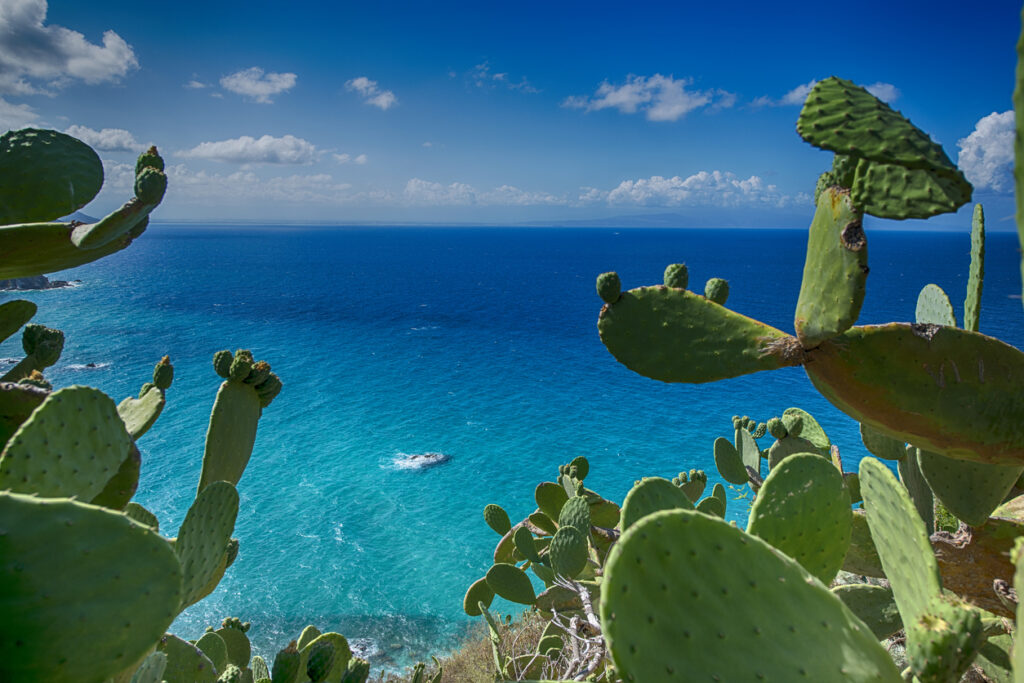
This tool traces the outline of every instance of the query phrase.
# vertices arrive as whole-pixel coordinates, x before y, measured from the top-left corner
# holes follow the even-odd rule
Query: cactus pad
[[[130,453],[114,475],[107,483],[102,491],[89,502],[94,505],[100,506],[115,510],[123,510],[129,503],[137,489],[141,465],[141,455],[136,446],[132,443]]]
[[[210,418],[199,485],[200,490],[216,481],[227,481],[233,484],[238,483],[250,458],[256,437],[258,422],[261,412],[260,399],[254,387],[244,384],[242,380],[234,381],[229,380],[221,383]]]
[[[559,527],[571,526],[576,528],[585,537],[589,536],[591,523],[590,516],[590,505],[586,497],[582,496],[573,496],[567,500],[566,504],[562,506],[558,520]]]
[[[101,189],[104,177],[102,164],[97,154],[86,144],[68,135],[51,130],[24,129],[5,133],[0,139],[0,224],[50,221],[73,213],[90,202]]]
[[[862,160],[858,163],[851,195],[854,203],[866,213],[882,218],[896,219],[925,218],[944,213],[953,212],[971,200],[972,187],[958,170],[953,176],[922,169],[909,169],[900,165],[875,163]]]
[[[45,499],[4,492],[0,496],[0,615],[0,679],[13,683],[48,680],[87,681],[103,680],[141,658],[177,616],[181,576],[175,556],[163,538],[119,513],[64,499]]]
[[[247,666],[251,657],[251,645],[244,631],[238,628],[230,627],[223,627],[216,630],[215,634],[219,636],[226,645],[227,662],[243,668]]]
[[[877,578],[885,578],[885,574],[872,539],[869,527],[863,510],[855,510],[852,515],[850,543],[842,569],[850,573]]]
[[[15,300],[6,302],[0,306],[0,342],[11,336],[34,316],[37,310],[37,305],[29,301],[21,300]]]
[[[926,451],[919,451],[919,466],[931,490],[954,516],[975,527],[985,523],[993,511],[1000,505],[1024,471],[1024,466],[993,465],[953,459]]]
[[[463,607],[466,614],[470,616],[480,616],[481,613],[478,605],[481,603],[489,607],[493,600],[494,592],[487,583],[486,578],[481,578],[474,582],[467,591],[464,598]]]
[[[213,664],[205,654],[193,644],[183,640],[171,634],[167,634],[159,641],[158,650],[167,656],[167,666],[164,673],[165,683],[215,683],[218,675]]]
[[[665,479],[657,477],[650,477],[642,480],[633,487],[627,494],[623,502],[620,526],[622,532],[644,517],[658,511],[674,509],[694,509],[694,505],[682,490]]]
[[[840,473],[830,462],[815,454],[794,454],[772,470],[766,478],[752,506],[747,532],[763,539],[795,560],[825,584],[830,583],[842,565],[848,548],[851,531],[850,497]]]
[[[921,470],[920,459],[921,450],[909,445],[906,449],[907,456],[898,463],[897,469],[900,481],[906,489],[911,500],[929,535],[934,531],[934,495]]]
[[[77,497],[83,500],[90,500],[99,494],[131,453],[132,442],[122,423],[112,400],[99,390],[75,385],[50,394],[13,436],[0,455],[0,488],[23,493],[32,493],[44,497]]]
[[[810,351],[805,369],[816,388],[842,411],[893,438],[911,441],[920,447],[950,457],[1001,464],[1022,464],[1024,449],[1024,353],[996,339],[976,333],[948,327],[893,323],[885,325],[856,327]]]
[[[687,510],[655,512],[625,532],[610,554],[601,599],[601,622],[617,671],[628,679],[650,683],[684,680],[719,681],[900,681],[899,673],[870,630],[825,587],[793,561],[778,554],[771,546],[717,519]],[[740,652],[757,652],[757,656],[735,656]]]
[[[486,581],[495,594],[509,601],[528,605],[533,604],[536,598],[534,590],[529,578],[522,570],[512,564],[495,564],[488,571],[486,575]]]
[[[979,324],[984,274],[985,240],[984,212],[981,204],[976,204],[973,210],[971,240],[971,258],[966,295],[964,306],[964,329],[978,332]]]
[[[183,576],[181,609],[189,606],[206,594],[205,589],[223,561],[228,543],[233,530],[238,510],[238,494],[232,484],[221,481],[212,483],[200,492],[190,508],[178,533],[175,550],[181,565]]]
[[[804,349],[810,349],[850,328],[857,320],[863,303],[868,269],[868,250],[860,213],[852,204],[849,193],[837,187],[830,187],[819,195],[815,214],[810,227],[803,278],[794,323],[797,336]]]
[[[930,601],[927,611],[914,622],[906,624],[907,640],[907,657],[911,669],[920,683],[942,683],[959,680],[973,660],[983,639],[981,613],[958,599],[944,596],[936,596]]]
[[[205,654],[208,659],[212,662],[217,671],[224,671],[229,663],[227,647],[224,641],[220,636],[213,632],[206,632],[195,642],[195,646]]]
[[[920,292],[917,300],[915,316],[916,323],[942,325],[956,327],[957,323],[954,309],[947,294],[938,285],[928,284]]]
[[[152,386],[137,398],[129,397],[123,399],[121,403],[117,405],[117,411],[124,423],[126,428],[133,439],[138,439],[155,424],[164,407],[166,402],[164,390],[157,387]]]
[[[534,495],[538,508],[552,520],[557,520],[559,516],[561,508],[568,499],[568,496],[561,486],[552,482],[543,482],[536,487]]]
[[[731,484],[740,485],[745,484],[749,481],[749,477],[740,454],[731,442],[722,437],[718,437],[713,444],[713,454],[716,467],[723,478]]]
[[[799,352],[794,350],[789,336],[779,330],[731,311],[701,296],[685,290],[665,287],[644,287],[624,292],[617,303],[605,306],[601,312],[598,327],[602,341],[619,362],[639,374],[666,382],[704,383],[800,363]]]
[[[503,536],[511,530],[511,523],[508,514],[501,506],[494,504],[489,504],[485,506],[483,514],[485,521],[490,528],[500,535]]]
[[[167,658],[165,654],[161,652],[154,652],[149,654],[132,676],[130,683],[161,683],[164,679],[163,675],[167,665]]]
[[[866,449],[874,456],[883,459],[900,461],[906,456],[905,440],[893,438],[866,424],[860,423],[860,430],[861,439]]]
[[[840,598],[849,609],[869,627],[878,640],[884,640],[900,631],[903,625],[890,588],[867,584],[847,584],[833,588],[832,592]]]
[[[574,578],[579,575],[587,565],[588,555],[588,546],[587,537],[572,526],[566,526],[559,529],[552,538],[548,551],[551,562],[551,567],[556,575],[568,578]]]
[[[513,534],[513,540],[516,550],[527,560],[531,562],[541,562],[539,557],[533,535],[530,530],[523,526],[518,526]]]

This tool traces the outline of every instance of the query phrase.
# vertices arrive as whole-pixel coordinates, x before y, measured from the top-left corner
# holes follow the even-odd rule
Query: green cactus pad
[[[167,666],[167,658],[165,654],[161,652],[153,652],[147,657],[135,672],[130,680],[130,683],[161,683],[164,679],[164,672]]]
[[[32,413],[46,398],[50,392],[39,387],[22,384],[8,383],[0,383],[0,444],[6,444]]]
[[[680,473],[678,486],[681,488],[691,502],[699,500],[705,489],[707,482],[707,474],[702,470],[691,469],[688,473]]]
[[[514,563],[518,561],[516,557],[517,553],[515,547],[513,533],[510,530],[496,545],[493,557],[495,563]]]
[[[850,328],[858,318],[864,298],[868,267],[867,241],[863,230],[861,213],[851,203],[849,193],[837,187],[832,187],[821,193],[810,228],[803,276],[794,324],[798,339],[805,349],[810,349]]]
[[[663,282],[665,287],[680,289],[687,289],[689,276],[687,266],[681,262],[677,264],[671,264],[666,267],[663,277]]]
[[[23,129],[5,133],[0,140],[0,224],[50,221],[73,213],[90,202],[101,189],[104,177],[102,164],[97,154],[86,144],[68,135],[51,130]]]
[[[314,640],[322,635],[322,632],[314,625],[310,624],[303,629],[297,642],[297,646],[299,650],[305,650]]]
[[[885,578],[885,574],[872,539],[866,517],[863,510],[854,510],[852,515],[850,544],[842,567],[843,571],[864,576],[879,578]]]
[[[186,608],[205,595],[204,590],[222,563],[234,526],[238,510],[238,494],[232,484],[221,481],[212,483],[201,491],[191,506],[178,533],[175,550],[181,565],[183,576],[181,609]]]
[[[296,646],[296,642],[292,641],[289,645],[277,653],[272,668],[271,676],[273,683],[295,683],[300,669],[301,656]]]
[[[851,194],[854,204],[866,213],[882,218],[897,219],[924,218],[955,211],[971,200],[972,188],[960,171],[950,176],[923,169],[909,169],[900,165],[875,163],[862,160],[858,163]]]
[[[982,205],[977,203],[973,210],[971,240],[971,259],[964,308],[964,328],[970,331],[978,331],[979,325],[984,275],[985,237],[984,215]]]
[[[906,457],[898,463],[897,469],[900,481],[904,486],[919,516],[924,523],[926,531],[929,535],[934,531],[934,495],[923,475],[920,464],[920,450],[908,445]]]
[[[489,504],[485,506],[483,513],[485,521],[489,527],[501,536],[509,532],[512,526],[508,515],[502,507],[496,504]]]
[[[800,437],[786,435],[784,438],[776,440],[768,450],[768,456],[769,468],[773,469],[788,457],[798,453],[815,453],[817,450],[811,442]]]
[[[808,452],[814,452],[827,457],[830,451],[831,442],[823,429],[814,417],[809,413],[799,408],[792,407],[786,409],[783,413],[782,419],[787,428],[793,435],[810,441],[814,446],[814,450]]]
[[[907,659],[916,678],[921,683],[943,683],[959,680],[973,660],[983,639],[981,613],[958,599],[944,596],[935,596],[929,604],[928,610],[915,622],[906,624],[907,638]]]
[[[470,586],[465,595],[463,603],[463,608],[466,614],[470,616],[480,616],[479,603],[483,603],[485,606],[489,607],[493,600],[494,592],[487,583],[486,578],[481,578],[476,581]]]
[[[115,510],[123,510],[130,501],[137,489],[141,465],[141,455],[136,446],[132,444],[131,451],[116,473],[107,483],[102,491],[90,501],[91,504]]]
[[[900,461],[906,456],[905,440],[892,438],[867,424],[861,423],[860,428],[861,439],[866,449],[874,456],[883,459]]]
[[[265,660],[260,655],[255,655],[250,661],[249,668],[252,672],[254,681],[258,681],[263,678],[270,679],[270,672]]]
[[[979,526],[985,523],[993,511],[1000,505],[1024,471],[1024,467],[986,464],[952,459],[923,450],[919,454],[919,466],[929,487],[953,515],[970,525]]]
[[[536,598],[534,590],[529,578],[524,571],[511,564],[495,564],[488,571],[486,575],[486,581],[495,594],[509,601],[528,605],[533,604]]]
[[[553,534],[557,529],[557,524],[546,514],[538,510],[529,515],[528,518],[529,522],[547,534]]]
[[[716,467],[721,476],[731,484],[740,485],[745,484],[750,480],[741,457],[735,446],[723,437],[718,437],[713,444],[713,454]]]
[[[833,588],[832,592],[840,598],[849,609],[869,627],[878,640],[884,640],[900,631],[903,625],[890,588],[867,584],[847,584]]]
[[[948,327],[894,323],[885,325],[856,327],[810,351],[805,369],[816,388],[842,411],[893,438],[901,438],[920,447],[950,457],[1009,465],[1024,462],[1024,353],[996,339],[976,333]]]
[[[124,423],[126,428],[133,439],[138,439],[150,429],[161,413],[166,403],[164,389],[153,387],[138,398],[128,397],[124,399],[117,406],[117,411]]]
[[[335,655],[333,643],[325,639],[318,639],[315,643],[311,644],[307,657],[306,672],[307,677],[313,682],[318,683],[325,680],[334,664]]]
[[[618,672],[628,680],[658,683],[683,680],[704,681],[900,681],[899,673],[870,630],[813,576],[758,538],[746,534],[721,520],[687,510],[657,512],[631,527],[616,544],[607,563],[600,610],[604,634]],[[743,651],[757,656],[736,656]]]
[[[699,501],[695,507],[697,511],[708,515],[712,515],[720,518],[724,518],[726,511],[726,504],[721,498],[714,496],[708,496]]]
[[[164,538],[117,512],[64,499],[44,499],[12,493],[0,493],[0,615],[0,680],[18,683],[25,681],[97,681],[113,675],[144,656],[177,615],[181,577],[177,561]]]
[[[552,482],[543,482],[536,487],[534,495],[538,508],[552,520],[557,520],[559,516],[561,508],[568,499],[568,496],[561,486]]]
[[[29,301],[21,300],[13,300],[0,305],[0,342],[11,336],[31,319],[35,314],[37,310],[37,305]]]
[[[597,325],[603,343],[618,361],[639,374],[666,382],[703,383],[796,364],[801,361],[799,349],[794,347],[795,340],[779,330],[731,311],[692,292],[665,287],[645,287],[625,292],[617,303],[603,308]]]
[[[621,294],[621,282],[617,273],[613,272],[607,272],[598,276],[596,283],[597,292],[601,299],[607,303],[615,303]]]
[[[761,463],[761,452],[753,436],[747,428],[735,429],[735,446],[740,455],[745,469],[750,468],[760,475]]]
[[[764,481],[751,509],[747,532],[763,539],[795,560],[825,584],[830,583],[842,565],[848,549],[851,530],[850,498],[841,475],[830,462],[815,454],[806,453],[792,455],[771,471]]]
[[[40,372],[56,363],[62,353],[64,342],[63,332],[37,324],[27,324],[23,330],[22,345],[26,354],[25,358],[10,369],[0,378],[0,382],[15,382],[26,379],[32,378],[35,372]]]
[[[620,527],[623,532],[644,517],[658,511],[674,509],[683,509],[694,510],[694,505],[682,490],[675,486],[668,480],[657,477],[650,477],[642,480],[633,487],[627,494],[623,502]]]
[[[578,576],[587,565],[588,555],[588,546],[587,537],[572,526],[566,526],[559,529],[557,533],[552,537],[548,552],[551,563],[551,567],[556,575],[572,579]]]
[[[915,624],[926,612],[931,599],[941,593],[941,583],[937,564],[926,530],[906,490],[887,467],[877,460],[866,458],[861,461],[859,471],[862,493],[872,538],[886,575],[890,582],[904,624]]]
[[[797,124],[797,132],[809,143],[825,150],[885,164],[898,164],[907,168],[927,169],[948,177],[955,177],[960,173],[940,147],[903,116],[854,83],[834,77],[817,82],[808,95]]]
[[[518,552],[525,558],[531,562],[541,562],[535,545],[533,534],[524,526],[519,526],[513,534],[513,541]]]
[[[916,306],[915,319],[917,323],[941,325],[956,327],[957,323],[954,309],[947,294],[938,286],[933,284],[927,284],[919,294]]]
[[[206,632],[195,642],[195,646],[202,651],[213,664],[217,671],[223,672],[229,663],[227,647],[224,641],[220,636],[213,632]]]
[[[157,517],[151,512],[136,502],[129,502],[124,509],[124,514],[138,523],[151,527],[154,531],[159,532],[159,522]]]
[[[214,665],[204,653],[194,645],[171,634],[167,634],[159,641],[158,650],[167,656],[167,666],[164,673],[165,683],[215,683],[218,675]]]
[[[216,481],[227,481],[233,484],[238,483],[250,458],[255,441],[258,423],[261,413],[260,399],[253,386],[228,380],[222,383],[218,392],[211,415],[206,438],[203,462],[199,485],[199,491]]]
[[[251,657],[251,645],[244,631],[237,628],[229,627],[225,627],[216,630],[215,633],[222,639],[226,646],[228,662],[243,668],[247,666]]]
[[[89,501],[99,494],[129,456],[133,446],[112,400],[99,390],[75,385],[50,394],[13,436],[0,455],[0,490],[34,494],[44,497],[76,497]]]
[[[589,537],[591,523],[590,516],[590,505],[586,497],[582,496],[573,496],[563,505],[559,515],[558,522],[559,527],[571,526],[576,528],[582,534],[586,537]]]
[[[590,503],[590,521],[592,525],[608,528],[613,528],[618,524],[621,514],[619,506],[615,503],[608,500],[601,499]]]

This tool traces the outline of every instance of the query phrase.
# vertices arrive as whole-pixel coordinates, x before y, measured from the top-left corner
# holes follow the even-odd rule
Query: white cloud
[[[297,76],[293,73],[267,73],[262,68],[254,66],[220,78],[220,84],[225,90],[248,97],[260,103],[272,103],[271,97],[290,90],[296,84]]]
[[[1010,191],[1013,186],[1012,172],[1014,157],[1013,147],[1015,132],[1015,113],[1011,110],[1001,113],[994,112],[982,118],[977,122],[974,131],[957,143],[960,150],[958,157],[958,165],[970,182],[979,190],[989,189],[997,192]]]
[[[434,143],[430,141],[426,141],[421,144],[425,148],[430,148],[434,146]]]
[[[123,129],[111,128],[96,130],[81,125],[72,125],[64,132],[73,137],[77,138],[99,151],[115,151],[138,152],[146,148],[146,145],[139,143],[129,131]]]
[[[89,42],[82,33],[59,26],[44,24],[48,8],[46,0],[3,0],[0,5],[0,93],[20,95],[51,92],[72,80],[81,80],[89,84],[116,81],[138,66],[138,61],[131,46],[114,31],[108,30],[103,34],[102,45]]]
[[[377,80],[376,82],[364,76],[348,80],[345,85],[346,89],[357,93],[362,97],[365,103],[386,110],[397,103],[397,98],[392,90],[380,90]]]
[[[611,205],[666,206],[717,206],[728,207],[753,205],[779,208],[807,200],[806,195],[802,194],[792,197],[781,193],[776,186],[766,183],[756,175],[743,179],[730,172],[715,171],[699,171],[685,178],[678,176],[667,178],[660,176],[623,181],[615,188],[605,193],[593,188],[583,188],[578,201],[589,203],[604,201]]]
[[[181,164],[176,164],[167,167],[169,185],[175,189],[175,201],[203,203],[222,203],[225,197],[245,200],[299,203],[343,204],[352,200],[355,196],[349,192],[351,184],[337,182],[329,174],[297,174],[286,176],[262,177],[251,171],[240,171],[229,174],[208,173],[204,171],[194,171]]]
[[[22,128],[34,122],[38,117],[34,110],[28,105],[24,104],[12,104],[0,97],[0,132]]]
[[[204,142],[191,149],[179,152],[177,156],[245,164],[310,164],[317,160],[319,153],[314,145],[303,139],[288,135],[277,137],[264,135],[257,139],[250,136],[243,136],[238,138],[212,142]]]
[[[353,158],[350,154],[344,153],[340,154],[336,153],[332,155],[339,164],[345,164],[352,163],[358,165],[363,165],[368,162],[368,158],[366,154],[360,154]]]
[[[553,205],[568,204],[566,198],[543,192],[530,192],[507,184],[488,190],[480,190],[468,184],[455,182],[447,185],[440,183],[414,178],[407,182],[402,196],[406,203],[415,205],[450,206],[483,205],[521,206],[532,205]]]
[[[492,73],[489,61],[485,61],[474,66],[467,74],[469,82],[478,88],[489,89],[499,86],[512,90],[531,94],[537,93],[541,91],[535,87],[523,76],[517,81],[512,81],[507,72]]]
[[[711,91],[690,91],[685,88],[692,83],[691,79],[655,74],[649,77],[630,75],[624,84],[614,85],[606,81],[599,86],[592,97],[570,96],[563,101],[561,106],[591,111],[614,108],[628,115],[642,111],[649,121],[677,121],[691,111],[709,105],[719,108],[733,106],[736,97],[731,93],[718,89]]]
[[[811,90],[819,82],[813,79],[807,83],[797,86],[776,100],[768,96],[762,96],[755,99],[751,103],[753,107],[774,106],[802,106]],[[901,93],[897,87],[889,83],[877,82],[864,87],[866,90],[879,99],[888,103],[892,103],[899,98]]]
[[[208,87],[208,84],[202,82],[195,79],[192,79],[186,83],[183,87],[187,89],[204,89]]]

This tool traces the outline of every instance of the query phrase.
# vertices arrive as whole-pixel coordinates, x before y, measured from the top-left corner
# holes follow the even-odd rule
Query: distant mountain
[[[58,219],[63,222],[72,221],[77,221],[83,223],[94,223],[98,221],[98,219],[78,211],[68,216]]]

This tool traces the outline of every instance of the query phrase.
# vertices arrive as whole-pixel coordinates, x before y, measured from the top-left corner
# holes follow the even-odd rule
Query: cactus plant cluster
[[[979,204],[973,212],[969,277],[960,328],[949,296],[934,284],[921,289],[913,323],[857,326],[869,271],[864,213],[887,218],[923,218],[959,208],[971,199],[971,187],[938,145],[897,112],[848,81],[832,78],[817,83],[808,96],[796,128],[807,142],[834,153],[832,168],[820,177],[792,336],[726,308],[721,286],[710,282],[702,295],[687,291],[687,267],[677,263],[666,268],[664,285],[623,291],[617,275],[605,272],[597,281],[604,304],[597,327],[607,349],[632,371],[666,382],[701,383],[784,366],[801,365],[818,392],[860,424],[863,443],[872,456],[861,461],[858,472],[844,472],[839,451],[811,415],[794,407],[762,424],[734,417],[734,439],[717,438],[712,449],[719,474],[731,484],[750,486],[755,496],[745,531],[684,505],[655,508],[632,520],[604,559],[599,617],[613,664],[625,681],[776,680],[957,682],[972,667],[987,680],[1024,680],[1024,650],[1011,637],[1019,607],[1012,586],[1024,573],[1013,548],[1024,541],[1024,412],[1024,353],[978,331],[984,267],[984,214]],[[902,632],[907,662],[902,673],[880,641]],[[835,585],[839,570],[884,579],[883,585]],[[765,449],[756,442],[766,435],[775,441]]]

